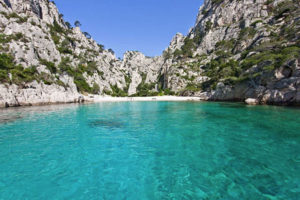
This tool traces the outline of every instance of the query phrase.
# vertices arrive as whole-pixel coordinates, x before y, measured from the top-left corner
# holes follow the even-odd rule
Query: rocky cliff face
[[[105,50],[87,35],[80,31],[80,27],[68,28],[58,11],[54,3],[47,0],[0,0],[0,26],[1,32],[0,36],[1,50],[1,73],[0,106],[8,106],[62,102],[75,102],[83,99],[86,94],[107,94],[120,95],[122,90],[122,95],[127,94],[126,88],[130,83],[126,82],[125,77],[129,74],[128,69],[128,65],[117,59],[111,51]],[[119,67],[122,65],[124,70]]]
[[[248,98],[254,98],[255,102],[273,104],[299,104],[300,100],[299,29],[299,0],[289,1],[271,0],[206,0],[200,9],[195,25],[186,37],[181,34],[176,35],[161,56],[150,58],[139,52],[126,52],[122,60],[117,59],[111,50],[105,50],[102,45],[97,44],[87,33],[83,33],[79,27],[72,28],[66,23],[53,2],[46,0],[0,0],[0,107],[65,102],[77,102],[86,99],[91,99],[93,94],[101,95],[124,96],[132,95],[143,96],[169,94],[199,96],[209,100],[236,100],[243,101]]]
[[[184,95],[201,95],[210,100],[233,100],[244,101],[245,99],[252,98],[258,102],[264,104],[292,105],[299,105],[300,101],[300,82],[299,71],[300,47],[299,43],[300,31],[299,27],[300,19],[300,8],[299,0],[267,0],[206,0],[199,11],[195,26],[184,40],[184,44],[171,56],[174,64],[172,68],[169,72],[169,88]]]

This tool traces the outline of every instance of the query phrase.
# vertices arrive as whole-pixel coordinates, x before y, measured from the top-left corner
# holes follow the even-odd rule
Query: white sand
[[[188,97],[170,96],[162,96],[144,97],[114,97],[104,96],[100,96],[94,95],[96,96],[89,96],[87,99],[86,97],[84,98],[88,101],[95,102],[119,102],[138,101],[201,101],[201,98],[199,97]]]

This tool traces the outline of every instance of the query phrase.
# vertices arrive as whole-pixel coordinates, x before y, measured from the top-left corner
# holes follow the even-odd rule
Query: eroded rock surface
[[[300,105],[300,67],[299,62],[300,56],[299,33],[300,21],[299,0],[206,0],[199,10],[195,25],[190,31],[188,35],[176,34],[161,56],[153,57],[148,57],[139,52],[127,51],[121,59],[117,59],[112,50],[106,50],[78,27],[71,28],[59,12],[54,3],[47,0],[0,0],[0,51],[2,62],[0,74],[0,107],[27,105],[74,102],[82,101],[89,94],[119,96],[129,96],[134,95],[143,96],[169,94],[187,96],[198,96],[206,100],[244,101],[248,99],[255,99],[255,103],[285,105]]]

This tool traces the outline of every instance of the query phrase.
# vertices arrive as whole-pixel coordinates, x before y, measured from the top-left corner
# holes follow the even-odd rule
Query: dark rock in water
[[[80,96],[78,99],[78,103],[84,103],[84,101],[85,101],[83,96]]]
[[[112,129],[120,128],[124,127],[123,123],[117,121],[109,120],[93,120],[95,121],[91,121],[89,124],[89,126],[94,127],[102,127]]]
[[[279,193],[280,187],[276,182],[276,181],[274,178],[267,174],[259,174],[252,177],[252,179],[253,183],[259,191],[263,194],[271,195],[274,196]]]
[[[22,118],[22,117],[18,115],[15,115],[11,116],[0,116],[0,124],[4,124],[12,122]]]

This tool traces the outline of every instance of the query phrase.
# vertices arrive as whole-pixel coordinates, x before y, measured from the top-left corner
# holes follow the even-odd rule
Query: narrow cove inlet
[[[0,110],[0,199],[144,199],[249,199],[296,200],[300,198],[300,108],[265,106],[249,106],[239,103],[205,102],[103,102],[92,104],[77,104],[14,108]]]
[[[300,0],[98,0],[0,0],[0,200],[300,200]]]

